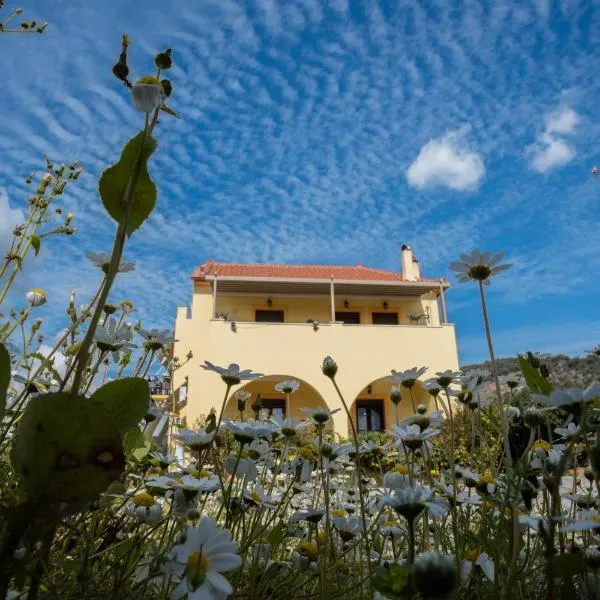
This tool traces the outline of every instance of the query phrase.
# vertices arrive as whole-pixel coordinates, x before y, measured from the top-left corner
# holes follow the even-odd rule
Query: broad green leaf
[[[6,404],[6,397],[11,375],[11,365],[10,356],[4,345],[0,343],[0,420],[1,420],[5,410]]]
[[[118,162],[104,171],[101,176],[99,183],[99,191],[104,207],[113,219],[119,223],[124,217],[125,213],[124,200],[127,192],[130,196],[131,207],[127,230],[129,236],[142,225],[154,208],[157,196],[156,187],[149,175],[147,168],[147,162],[152,153],[156,150],[157,142],[152,136],[148,136],[144,145],[144,134],[141,132],[128,141],[123,150]],[[132,190],[128,190],[128,186],[138,163],[138,156],[140,160],[136,186]]]
[[[575,554],[562,554],[550,558],[553,577],[569,580],[575,575],[584,571],[586,568],[585,558],[581,555]]]
[[[525,357],[518,355],[519,363],[525,379],[528,386],[533,393],[538,394],[549,395],[552,391],[552,385],[549,380],[542,376],[537,369],[533,367]]]
[[[132,377],[112,381],[99,388],[92,396],[92,401],[101,405],[105,411],[112,415],[119,427],[122,434],[134,429],[147,413],[149,406],[150,397],[148,384],[145,379]]]
[[[284,523],[280,522],[268,533],[267,539],[272,546],[277,546],[285,536],[286,531],[286,527]]]
[[[30,238],[31,244],[34,249],[35,255],[36,256],[39,254],[41,242],[39,237],[36,235],[31,235]]]
[[[140,429],[136,427],[124,435],[124,449],[127,459],[138,462],[144,459],[149,453],[152,446],[151,441],[147,435],[143,433]]]
[[[125,466],[122,439],[116,420],[99,405],[82,396],[71,396],[67,391],[39,395],[31,398],[25,409],[17,430],[12,449],[12,460],[22,486],[27,493],[29,499],[76,504],[93,500],[114,481],[119,479]]]

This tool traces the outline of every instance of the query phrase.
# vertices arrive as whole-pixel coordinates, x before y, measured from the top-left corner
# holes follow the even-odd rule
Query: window
[[[284,322],[284,310],[264,310],[260,309],[255,311],[255,322],[264,322],[275,323]]]
[[[263,409],[269,410],[269,417],[274,417],[282,419],[286,418],[285,417],[285,399],[261,399]]]
[[[357,415],[358,433],[366,433],[372,431],[384,431],[384,415],[383,400],[370,399],[368,400],[357,400]]]
[[[339,322],[343,322],[345,324],[360,324],[360,312],[336,311],[335,314],[335,320]]]
[[[394,312],[372,312],[372,323],[379,325],[398,325],[398,313]]]

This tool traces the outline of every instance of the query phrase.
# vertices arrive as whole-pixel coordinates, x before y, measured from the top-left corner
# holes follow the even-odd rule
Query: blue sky
[[[122,275],[113,299],[132,298],[147,326],[172,327],[176,306],[188,303],[191,294],[190,273],[203,260],[364,264],[399,270],[399,245],[410,242],[426,276],[440,277],[460,252],[477,248],[504,252],[514,268],[498,277],[489,288],[490,307],[498,354],[504,356],[528,349],[579,354],[600,342],[600,184],[589,173],[599,160],[600,5],[591,1],[432,2],[367,0],[233,0],[161,2],[32,0],[24,3],[25,16],[51,22],[44,36],[0,36],[3,90],[0,100],[0,243],[5,246],[11,227],[21,218],[25,200],[23,178],[42,165],[45,152],[57,160],[80,160],[86,171],[64,199],[65,208],[75,212],[76,237],[51,241],[18,282],[15,301],[31,286],[44,287],[51,298],[43,311],[51,331],[62,317],[71,288],[85,300],[100,282],[100,273],[84,258],[87,251],[109,251],[115,227],[99,203],[96,180],[142,123],[125,90],[111,74],[123,31],[131,35],[130,64],[135,77],[152,71],[154,52],[172,46],[174,59],[172,107],[184,117],[180,122],[164,117],[156,133],[160,146],[149,167],[160,191],[157,209],[144,227],[132,237],[125,256],[137,264],[136,271]],[[486,357],[476,288],[455,283],[448,295],[449,314],[457,329],[461,358],[465,363]]]

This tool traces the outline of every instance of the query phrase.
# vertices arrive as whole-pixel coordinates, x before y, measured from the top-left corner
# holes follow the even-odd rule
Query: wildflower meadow
[[[333,356],[310,356],[341,401],[351,426],[348,440],[333,434],[329,408],[306,408],[303,419],[273,417],[240,386],[261,376],[252,364],[212,364],[210,356],[173,356],[173,333],[134,322],[132,303],[115,297],[112,284],[133,268],[124,256],[129,238],[139,235],[158,200],[152,176],[152,158],[163,151],[160,134],[177,118],[177,90],[168,78],[176,53],[167,48],[143,65],[128,63],[129,38],[124,35],[113,68],[115,89],[137,109],[140,121],[129,123],[130,137],[119,156],[108,159],[98,183],[99,200],[114,222],[114,244],[108,253],[90,253],[88,269],[100,269],[104,278],[91,301],[81,306],[75,292],[68,301],[62,332],[48,353],[40,350],[45,325],[35,312],[47,299],[44,289],[31,289],[15,307],[7,306],[10,291],[30,258],[44,252],[57,236],[75,236],[74,215],[62,211],[61,199],[67,187],[76,186],[84,165],[47,158],[42,170],[23,182],[27,192],[26,220],[16,228],[0,270],[0,599],[107,599],[270,600],[399,599],[591,599],[600,597],[600,382],[584,388],[557,389],[542,357],[530,352],[519,357],[520,376],[500,378],[495,370],[493,326],[486,301],[509,266],[502,254],[474,251],[460,255],[449,267],[479,300],[492,372],[428,371],[425,367],[398,365],[390,398],[397,407],[406,391],[413,400],[409,417],[398,418],[387,432],[360,435],[352,422],[349,400],[335,378],[346,367]],[[158,362],[171,374],[189,362],[222,380],[223,402],[204,422],[177,428],[165,447],[157,447],[145,431],[162,409],[151,398],[147,375]],[[416,385],[427,388],[435,411],[417,403],[411,395]],[[225,417],[225,402],[237,389],[239,419]],[[293,397],[303,382],[289,380],[278,383],[278,392]],[[65,359],[65,371],[59,372],[54,361],[59,352]],[[253,419],[243,416],[250,403]]]

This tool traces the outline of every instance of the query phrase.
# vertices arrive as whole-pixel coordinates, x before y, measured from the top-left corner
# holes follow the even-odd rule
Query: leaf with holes
[[[104,171],[101,176],[99,183],[99,191],[104,207],[113,219],[120,223],[126,214],[125,202],[129,199],[130,208],[127,228],[127,232],[129,236],[142,225],[151,213],[155,206],[157,194],[156,187],[149,175],[147,167],[148,160],[157,147],[157,142],[151,135],[144,140],[144,133],[141,132],[128,141],[123,150],[118,162]]]
[[[152,445],[151,441],[147,435],[143,433],[140,429],[136,427],[127,433],[124,438],[124,449],[127,459],[131,461],[138,462],[144,459],[150,452]]]
[[[109,382],[97,390],[92,396],[91,400],[101,405],[104,410],[113,416],[119,427],[121,433],[125,433],[135,428],[148,412],[150,399],[148,382],[143,378],[129,377]]]
[[[12,445],[12,460],[21,484],[29,499],[76,504],[93,500],[113,482],[119,479],[125,466],[121,435],[115,419],[97,404],[82,396],[72,396],[66,392],[39,394],[30,399],[23,413]]]

